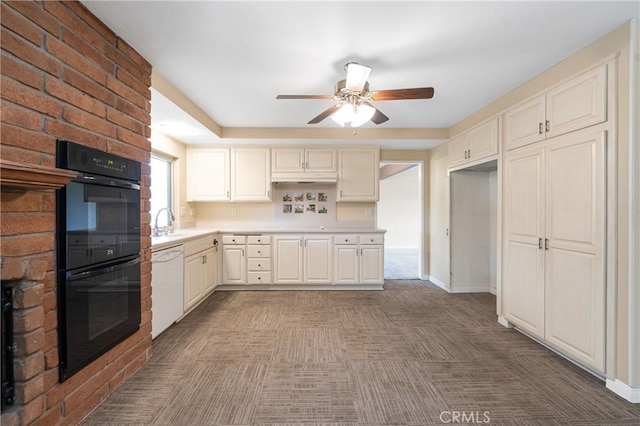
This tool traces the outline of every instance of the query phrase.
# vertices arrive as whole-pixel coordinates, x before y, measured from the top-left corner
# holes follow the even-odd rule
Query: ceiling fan
[[[432,98],[435,90],[431,87],[369,91],[369,84],[367,79],[371,71],[370,67],[353,62],[349,62],[344,67],[347,74],[346,78],[336,83],[333,95],[278,95],[275,99],[332,99],[340,102],[326,109],[306,124],[317,124],[329,116],[342,126],[349,123],[351,127],[357,127],[370,120],[377,125],[389,121],[388,117],[372,105],[372,101],[427,99]]]

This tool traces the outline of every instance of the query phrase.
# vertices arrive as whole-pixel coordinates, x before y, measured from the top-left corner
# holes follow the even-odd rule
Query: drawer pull
[[[261,277],[258,277],[259,282],[261,279]]]
[[[259,242],[261,242],[261,239],[256,240]]]
[[[348,242],[348,239],[345,239],[345,242]]]

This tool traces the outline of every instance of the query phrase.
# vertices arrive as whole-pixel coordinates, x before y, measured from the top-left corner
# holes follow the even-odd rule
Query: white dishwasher
[[[183,245],[176,246],[159,250],[152,253],[152,338],[156,338],[161,333],[174,323],[183,313],[183,286],[184,254]]]

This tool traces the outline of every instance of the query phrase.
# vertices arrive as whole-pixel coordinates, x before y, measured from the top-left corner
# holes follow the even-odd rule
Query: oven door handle
[[[140,263],[140,256],[122,263],[105,267],[100,269],[87,271],[74,274],[69,274],[67,281],[75,281],[89,278],[100,275],[117,271],[134,265]]]
[[[75,182],[86,184],[95,184],[100,185],[117,187],[136,190],[140,190],[140,185],[134,182],[129,181],[116,178],[99,176],[100,175],[91,175],[83,173],[78,173],[77,177],[72,180]]]

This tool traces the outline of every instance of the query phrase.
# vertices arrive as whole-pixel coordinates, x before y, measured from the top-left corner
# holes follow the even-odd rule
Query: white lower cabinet
[[[336,236],[335,241],[334,255],[335,267],[335,277],[334,282],[337,284],[383,284],[384,280],[384,264],[383,235],[372,234],[370,235],[344,235]]]
[[[606,131],[587,129],[560,136],[540,144],[509,151],[505,163],[504,218],[505,224],[502,296],[503,314],[510,322],[547,342],[584,364],[600,372],[604,372],[605,346],[605,164]]]
[[[248,236],[247,255],[247,284],[271,284],[272,282],[271,269],[271,236],[258,235],[258,236]]]
[[[274,254],[274,284],[299,284],[303,283],[303,237],[299,235],[276,235],[273,242]]]
[[[212,236],[188,242],[184,246],[185,253],[184,268],[184,298],[183,302],[185,311],[193,307],[199,302],[212,290],[217,286],[217,239]]]
[[[303,238],[304,242],[303,253],[303,269],[304,283],[309,284],[332,284],[333,280],[332,255],[332,242],[330,236],[306,236]]]
[[[331,236],[322,235],[314,236],[303,236],[299,235],[285,236],[274,236],[274,284],[332,284],[333,280],[332,265],[332,247]]]
[[[246,273],[246,268],[247,264],[246,259],[246,236],[225,236],[223,238],[223,284],[246,284],[247,280]]]

